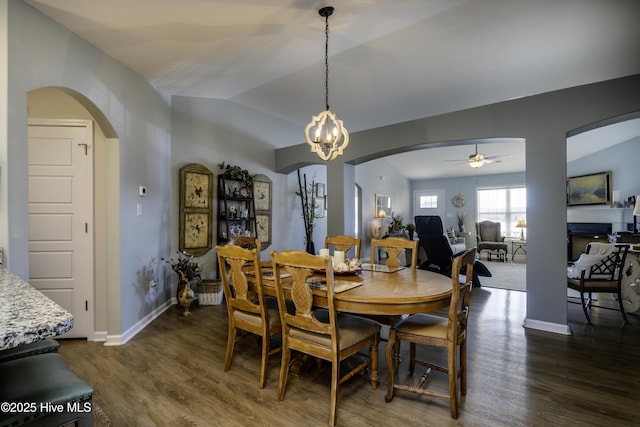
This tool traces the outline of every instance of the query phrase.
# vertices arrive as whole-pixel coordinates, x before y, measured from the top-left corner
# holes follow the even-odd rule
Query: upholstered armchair
[[[492,254],[497,254],[498,260],[505,261],[508,247],[504,240],[504,236],[501,235],[501,227],[499,222],[486,221],[476,222],[476,230],[477,250],[480,258],[483,250],[487,251],[488,260],[491,260]]]

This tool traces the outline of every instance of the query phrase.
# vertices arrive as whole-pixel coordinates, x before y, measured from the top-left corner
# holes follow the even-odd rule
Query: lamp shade
[[[377,216],[379,218],[386,218],[386,211],[384,209],[380,209]]]
[[[526,226],[525,220],[524,219],[519,219],[516,225],[516,228],[525,228]]]
[[[633,213],[634,216],[640,216],[640,195],[636,195],[636,202],[635,207]]]

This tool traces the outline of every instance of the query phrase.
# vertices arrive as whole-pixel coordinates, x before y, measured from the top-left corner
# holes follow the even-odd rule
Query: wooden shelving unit
[[[253,184],[248,187],[244,185],[243,181],[231,179],[222,175],[218,175],[218,191],[217,206],[218,210],[217,240],[218,244],[224,244],[235,237],[241,235],[256,237],[256,221],[254,197]]]

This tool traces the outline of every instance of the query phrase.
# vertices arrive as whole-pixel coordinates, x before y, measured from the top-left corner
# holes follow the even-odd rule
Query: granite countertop
[[[73,327],[73,315],[26,282],[4,268],[0,268],[0,350],[6,349],[59,335],[68,331]]]

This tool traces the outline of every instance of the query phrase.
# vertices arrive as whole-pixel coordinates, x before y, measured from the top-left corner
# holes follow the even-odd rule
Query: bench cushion
[[[52,339],[45,339],[26,344],[20,345],[16,347],[0,351],[0,363],[2,363],[11,360],[43,353],[57,352],[59,348],[59,343]]]
[[[0,413],[0,425],[24,422],[42,416],[47,416],[49,413],[40,413],[39,403],[64,404],[68,402],[91,402],[93,391],[92,387],[80,379],[68,369],[61,356],[57,353],[46,353],[12,360],[0,364],[0,378],[2,378],[2,387],[0,387],[0,402],[36,402],[38,411],[34,413],[10,413],[4,412]]]

